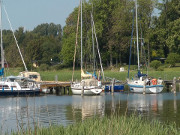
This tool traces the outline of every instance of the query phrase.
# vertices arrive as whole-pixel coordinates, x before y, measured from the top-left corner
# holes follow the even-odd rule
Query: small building
[[[124,72],[124,70],[125,72],[124,67],[120,67],[120,72]]]

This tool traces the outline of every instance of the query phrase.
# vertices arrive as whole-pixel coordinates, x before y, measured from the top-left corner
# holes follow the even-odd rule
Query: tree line
[[[117,65],[121,65],[124,63],[129,64],[130,44],[132,38],[132,64],[136,64],[137,60],[136,54],[135,37],[136,36],[134,24],[135,26],[135,19],[133,22],[135,7],[134,0],[91,0],[87,1],[83,0],[83,56],[84,66],[92,65],[93,61],[92,44],[93,43],[92,36],[91,13],[92,13],[95,25],[97,37],[102,59],[103,66],[107,67]],[[139,36],[142,40],[139,40],[141,61],[146,60],[152,61],[152,60],[160,58],[167,58],[169,54],[174,53],[180,56],[180,4],[179,0],[164,0],[160,1],[156,0],[138,0],[138,18]],[[60,24],[43,24],[39,25],[31,31],[24,31],[23,26],[14,32],[19,44],[26,63],[31,67],[33,62],[36,62],[40,65],[46,64],[50,66],[54,63],[58,63],[60,67],[72,67],[75,47],[77,23],[79,11],[79,7],[76,7],[72,13],[66,18],[66,24],[63,29]],[[22,63],[12,35],[12,32],[8,30],[3,30],[3,42],[5,49],[5,54],[7,62],[12,66],[22,66]],[[80,66],[80,29],[79,27],[78,36],[78,41],[76,61],[76,65]],[[154,14],[155,9],[159,11],[159,15]],[[96,50],[95,56],[98,62],[98,55]],[[132,35],[132,29],[134,29],[133,38]]]

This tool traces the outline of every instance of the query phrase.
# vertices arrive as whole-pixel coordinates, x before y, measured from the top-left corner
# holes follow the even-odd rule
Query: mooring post
[[[111,87],[112,96],[114,94],[114,90],[115,78],[113,78],[112,83],[112,89]]]
[[[67,93],[69,96],[69,87],[67,87]]]
[[[58,75],[55,75],[55,80],[57,83],[58,79]]]
[[[82,81],[81,84],[82,84],[81,95],[82,97],[84,94],[84,86],[85,84],[84,83],[86,82]]]
[[[59,95],[61,95],[61,93],[62,87],[59,87]]]
[[[59,95],[59,87],[56,87],[56,95]]]
[[[146,91],[145,93],[146,89],[146,80],[144,80],[143,89],[143,94],[146,94]]]
[[[53,91],[52,89],[54,95],[55,93],[56,95],[56,90],[53,86]]]
[[[173,89],[172,89],[174,93],[175,95],[176,93],[176,77],[174,77],[173,80],[173,87],[172,85]]]
[[[64,87],[63,86],[64,90],[64,96],[66,93],[66,88]]]

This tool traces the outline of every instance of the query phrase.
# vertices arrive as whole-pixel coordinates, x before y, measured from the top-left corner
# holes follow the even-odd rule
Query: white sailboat
[[[139,49],[138,36],[138,27],[137,10],[137,0],[135,0],[136,14],[136,34],[137,42],[136,40],[137,46],[137,50],[138,66],[138,72],[135,78],[131,80],[129,79],[127,79],[128,86],[130,87],[130,91],[136,93],[160,93],[163,89],[163,80],[161,79],[154,79],[156,78],[150,79],[149,76],[148,78],[146,74],[142,74],[140,71],[139,53]]]
[[[83,44],[82,39],[82,0],[81,1],[81,82],[73,82],[71,85],[71,89],[73,94],[78,95],[84,94],[85,95],[96,95],[101,93],[102,92],[101,81],[94,78],[93,79],[93,75],[89,74],[85,74],[83,69],[83,65],[82,44]]]
[[[0,96],[12,96],[29,95],[39,95],[40,93],[40,88],[39,90],[38,86],[35,81],[32,80],[24,77],[14,76],[12,76],[4,77],[4,55],[2,35],[2,0],[0,0],[0,21],[1,37],[1,67],[0,74],[1,78],[0,83]]]

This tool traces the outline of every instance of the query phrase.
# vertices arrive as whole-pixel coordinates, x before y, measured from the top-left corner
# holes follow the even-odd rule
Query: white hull
[[[143,93],[144,91],[144,84],[145,82],[146,84],[148,80],[147,79],[143,80],[142,81],[142,76],[141,78],[137,80],[133,80],[129,81],[128,79],[128,86],[130,87],[130,91],[136,93]],[[161,80],[157,80],[157,84],[153,85],[150,81],[150,84],[146,85],[148,84],[145,85],[145,93],[151,94],[152,93],[158,93],[162,92],[163,88],[162,82],[164,81]]]
[[[84,90],[84,95],[97,95],[101,93],[102,92],[102,88],[96,87],[98,88],[94,87],[85,87]],[[78,87],[71,87],[71,90],[74,95],[81,95],[82,93],[82,87],[76,88]]]
[[[84,86],[84,93],[82,94],[87,95],[97,95],[101,93],[102,91],[102,87],[98,86]],[[81,95],[82,93],[82,87],[81,83],[75,83],[71,85],[71,90],[74,95]]]
[[[162,92],[163,88],[163,85],[155,85],[151,86],[146,86],[145,91],[145,93],[151,94],[152,93],[158,93]],[[129,85],[130,89],[131,92],[138,93],[143,93],[144,89],[142,85],[132,86],[134,85]]]

